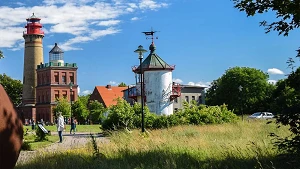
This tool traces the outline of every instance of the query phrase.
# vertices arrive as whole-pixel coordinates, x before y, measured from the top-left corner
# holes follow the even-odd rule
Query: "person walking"
[[[64,125],[64,117],[63,117],[61,112],[58,113],[57,124],[57,129],[60,141],[58,142],[61,143],[62,143],[62,133],[63,131],[65,126]]]
[[[76,128],[76,121],[74,117],[72,117],[71,120],[71,124],[70,135],[73,129],[73,134],[75,134]]]

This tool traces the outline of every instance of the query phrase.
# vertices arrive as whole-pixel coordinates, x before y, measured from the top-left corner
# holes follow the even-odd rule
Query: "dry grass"
[[[139,131],[113,133],[110,137],[110,141],[105,143],[98,143],[101,156],[95,159],[92,154],[93,150],[92,145],[85,148],[61,153],[47,154],[41,156],[32,161],[17,167],[17,169],[35,169],[43,167],[43,169],[66,168],[78,169],[82,168],[86,169],[107,168],[185,168],[189,169],[194,168],[228,168],[232,169],[237,168],[249,169],[256,168],[285,168],[288,166],[278,158],[279,153],[271,142],[271,137],[268,137],[269,133],[273,132],[286,137],[289,133],[287,127],[278,128],[273,124],[266,125],[266,121],[245,121],[234,124],[211,125],[199,126],[179,126],[168,129],[156,130],[148,131],[148,134],[143,134]]]

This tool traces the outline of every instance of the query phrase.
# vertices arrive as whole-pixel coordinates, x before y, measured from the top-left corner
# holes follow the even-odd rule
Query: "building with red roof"
[[[101,103],[102,103],[105,108],[109,107],[112,105],[116,105],[117,103],[116,99],[119,98],[123,98],[124,93],[123,92],[124,90],[128,88],[129,87],[122,87],[107,85],[105,86],[96,86],[92,94],[91,95],[89,100],[96,100]]]

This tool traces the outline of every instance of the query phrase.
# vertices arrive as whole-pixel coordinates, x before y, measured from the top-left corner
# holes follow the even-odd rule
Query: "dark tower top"
[[[156,47],[153,42],[152,43],[149,47],[150,53],[147,57],[142,63],[142,69],[144,73],[144,71],[159,70],[169,70],[171,71],[175,69],[175,66],[172,66],[168,64],[160,57],[155,53]],[[140,74],[140,66],[137,67],[137,68],[132,71],[139,74]]]
[[[44,35],[44,32],[40,29],[42,28],[42,24],[40,24],[40,21],[41,19],[35,16],[33,12],[33,15],[31,17],[26,19],[27,21],[27,23],[25,27],[26,28],[27,28],[25,33],[24,31],[24,35],[30,35],[34,34],[39,35]]]
[[[55,45],[49,53],[49,62],[55,63],[59,63],[59,62],[63,64],[64,56],[63,58],[64,53],[58,46],[56,42]]]

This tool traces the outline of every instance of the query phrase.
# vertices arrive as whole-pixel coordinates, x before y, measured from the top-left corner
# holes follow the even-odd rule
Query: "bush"
[[[216,106],[212,106],[198,105],[193,101],[190,103],[184,102],[184,110],[180,110],[172,115],[166,116],[159,116],[153,113],[150,113],[149,109],[145,106],[144,112],[145,114],[145,127],[149,129],[155,129],[166,128],[179,125],[186,125],[191,124],[195,125],[212,124],[220,124],[225,123],[236,122],[238,118],[232,111],[228,110],[226,105]],[[141,128],[141,104],[137,103],[133,106],[130,106],[125,100],[119,99],[117,104],[109,108],[109,113],[107,119],[104,120],[103,125],[103,129],[126,129]]]
[[[35,141],[41,141],[48,140],[47,136],[48,135],[44,133],[40,127],[37,127],[36,132],[36,136]]]
[[[32,148],[29,142],[25,141],[24,141],[21,147],[21,150],[25,150],[30,151],[32,150]]]

